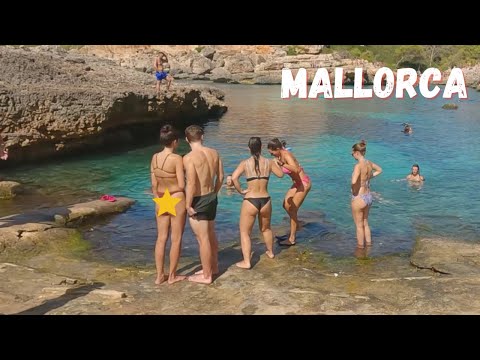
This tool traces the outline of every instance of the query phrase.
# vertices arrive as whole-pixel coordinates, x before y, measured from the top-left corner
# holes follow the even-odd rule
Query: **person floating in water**
[[[370,191],[370,179],[383,173],[381,167],[370,161],[365,158],[366,148],[366,143],[363,139],[361,142],[357,143],[352,146],[352,155],[358,162],[354,167],[351,182],[351,189],[352,193],[351,198],[352,215],[356,226],[357,248],[361,249],[372,244],[371,237],[371,231],[368,222],[369,211],[373,200],[372,194]]]
[[[173,78],[168,72],[165,68],[164,62],[166,59],[165,54],[163,57],[159,56],[155,58],[155,62],[154,67],[156,72],[155,73],[156,78],[157,82],[156,87],[157,94],[161,93],[160,92],[160,88],[162,80],[166,80],[167,82],[167,92],[170,88],[171,84],[173,80]]]
[[[284,144],[277,138],[273,138],[268,144],[268,150],[271,155],[275,157],[275,161],[281,168],[283,172],[291,177],[293,184],[287,192],[284,199],[283,206],[290,218],[290,235],[286,240],[278,242],[280,246],[291,246],[296,244],[296,232],[299,224],[298,219],[298,211],[310,190],[312,186],[311,180],[297,160],[294,156],[293,153],[284,149]]]
[[[232,174],[230,174],[226,177],[226,181],[225,185],[227,189],[235,189],[234,184],[232,178]]]
[[[406,177],[407,180],[415,182],[421,182],[425,180],[425,179],[420,173],[419,165],[417,164],[413,164],[415,165],[412,165],[411,173]]]
[[[272,171],[277,177],[283,177],[283,172],[276,162],[268,160],[261,155],[262,144],[260,137],[251,137],[248,144],[251,156],[247,159],[242,161],[232,175],[232,180],[237,191],[245,197],[241,209],[239,228],[240,228],[241,245],[243,257],[243,261],[236,263],[236,266],[245,269],[251,269],[251,240],[250,235],[256,219],[258,216],[258,221],[259,229],[263,236],[266,246],[266,254],[270,259],[274,259],[273,244],[273,234],[271,228],[272,203],[268,191],[268,182]],[[247,184],[247,189],[242,190],[238,177],[245,173]]]
[[[224,186],[226,194],[227,195],[232,195],[236,193],[235,187],[233,183],[232,176],[232,174],[229,174],[226,178],[226,180]]]
[[[413,133],[413,129],[410,124],[406,123],[401,124],[404,126],[403,133],[406,134],[411,134]]]

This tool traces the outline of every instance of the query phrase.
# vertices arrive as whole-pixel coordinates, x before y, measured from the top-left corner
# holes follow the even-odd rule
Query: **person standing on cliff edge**
[[[160,55],[155,58],[154,69],[155,67],[155,74],[157,82],[156,87],[157,95],[160,94],[160,87],[162,80],[166,79],[167,83],[167,92],[170,88],[170,86],[173,80],[173,78],[169,73],[168,75],[168,71],[164,65],[167,64],[167,59],[165,55],[160,56]]]

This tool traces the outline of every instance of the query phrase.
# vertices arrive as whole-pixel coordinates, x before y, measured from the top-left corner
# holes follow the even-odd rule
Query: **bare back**
[[[199,149],[193,150],[185,156],[185,161],[186,161],[192,164],[195,172],[195,187],[193,196],[198,196],[211,193],[215,191],[215,181],[219,176],[218,172],[220,159],[217,151],[207,147],[203,146]]]
[[[372,177],[373,170],[374,170],[371,162],[363,158],[357,165],[355,165],[359,167],[360,174],[356,183],[352,187],[353,192],[351,193],[355,196],[365,194],[370,192],[370,180]]]
[[[154,65],[155,71],[163,71],[163,68],[162,63],[160,59],[160,57],[156,57]]]
[[[259,156],[259,173],[257,174],[255,170],[255,161],[253,157],[251,157],[244,161],[245,171],[245,175],[247,182],[249,191],[245,197],[246,198],[268,197],[268,183],[271,170],[271,162],[262,156]]]
[[[184,174],[183,170],[182,157],[176,154],[168,153],[162,151],[162,152],[155,154],[152,159],[151,166],[151,172],[154,179],[152,179],[152,186],[155,186],[158,194],[163,194],[167,188],[171,194],[184,191]]]

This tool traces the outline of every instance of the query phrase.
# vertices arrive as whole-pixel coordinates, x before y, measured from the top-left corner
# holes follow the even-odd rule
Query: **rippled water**
[[[224,161],[226,173],[232,172],[241,159],[248,157],[247,143],[250,136],[261,136],[265,143],[272,137],[279,137],[286,140],[308,175],[312,178],[313,187],[300,212],[300,217],[305,223],[304,229],[298,233],[299,244],[335,255],[351,254],[355,245],[355,234],[350,207],[350,178],[355,159],[350,156],[351,146],[360,139],[368,140],[367,158],[381,165],[385,172],[371,182],[375,200],[370,215],[374,244],[373,254],[409,252],[416,237],[427,235],[444,235],[474,241],[480,240],[480,194],[477,189],[480,164],[480,93],[469,90],[469,100],[426,100],[420,96],[414,99],[364,100],[280,100],[280,86],[217,85],[225,91],[229,110],[220,121],[207,123],[205,130],[206,145],[218,149]],[[5,174],[32,185],[54,187],[63,196],[87,191],[127,196],[137,199],[137,204],[125,213],[114,217],[111,221],[94,227],[87,235],[95,244],[95,251],[99,256],[141,263],[151,263],[156,233],[153,202],[149,193],[149,165],[152,154],[159,148],[155,146],[112,155],[91,154],[74,161],[54,163],[35,168],[23,167]],[[238,221],[242,197],[221,191],[216,227],[223,246],[239,242]],[[291,184],[288,178],[279,179],[272,177],[270,191],[273,201],[273,224],[278,234],[284,234],[288,228],[288,221],[281,206],[284,194]],[[426,181],[422,187],[413,187],[403,180],[414,163],[419,163]],[[185,254],[197,254],[197,246],[188,224],[184,240]],[[408,137],[401,132],[403,122],[411,123],[415,132]],[[440,109],[445,102],[459,102],[459,110],[453,111]],[[184,142],[180,150],[184,153],[189,150]]]

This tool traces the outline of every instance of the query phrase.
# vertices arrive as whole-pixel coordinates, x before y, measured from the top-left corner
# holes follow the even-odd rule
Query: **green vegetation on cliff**
[[[382,62],[387,66],[392,68],[411,67],[416,69],[422,71],[429,67],[436,67],[442,70],[445,70],[454,66],[459,67],[463,67],[476,64],[480,62],[480,45],[367,45],[363,46],[359,45],[331,45],[323,52],[336,52],[346,58],[355,58],[364,59],[373,62]]]

